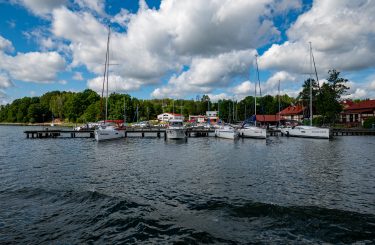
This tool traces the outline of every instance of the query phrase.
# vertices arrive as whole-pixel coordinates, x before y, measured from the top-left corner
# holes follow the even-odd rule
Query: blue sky
[[[282,93],[297,96],[308,70],[308,43],[312,42],[318,70],[322,83],[329,69],[337,69],[349,82],[350,90],[346,98],[375,98],[375,29],[373,25],[374,2],[363,0],[354,1],[346,0],[317,1],[297,0],[262,0],[258,1],[238,0],[196,0],[192,1],[158,0],[123,1],[113,0],[14,0],[6,1],[0,0],[0,104],[8,103],[17,98],[28,96],[38,96],[53,90],[81,91],[87,88],[100,92],[104,65],[107,25],[111,24],[110,58],[117,66],[111,66],[110,91],[128,94],[141,98],[194,98],[198,95],[208,94],[212,99],[227,98],[240,99],[254,93],[255,71],[255,54],[259,54],[258,59],[263,94],[276,95],[278,81],[281,81]]]

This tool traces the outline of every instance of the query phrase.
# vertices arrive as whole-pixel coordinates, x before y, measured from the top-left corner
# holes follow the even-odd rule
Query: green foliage
[[[322,126],[324,121],[322,116],[316,116],[318,117],[314,117],[313,120],[313,125],[316,126]]]
[[[319,84],[313,79],[307,79],[302,86],[302,90],[299,94],[297,98],[303,104],[306,109],[305,114],[306,118],[310,114],[309,110],[310,96],[310,81],[312,85],[312,90],[313,112],[314,115],[321,115],[322,117],[316,123],[320,125],[326,123],[333,123],[337,120],[338,116],[342,110],[342,107],[340,103],[341,98],[346,92],[349,88],[345,85],[349,80],[340,77],[340,72],[333,70],[328,70],[328,78],[326,83],[323,83],[319,88]]]
[[[340,77],[340,72],[333,70],[328,70],[328,77],[327,82],[322,85],[318,95],[318,100],[316,104],[318,113],[323,116],[323,124],[326,118],[328,122],[333,123],[337,120],[338,116],[342,110],[342,107],[340,103],[341,96],[345,94],[349,88],[346,84],[348,80]]]
[[[375,117],[368,117],[365,121],[364,119],[363,127],[366,128],[373,128],[373,124],[375,127]]]

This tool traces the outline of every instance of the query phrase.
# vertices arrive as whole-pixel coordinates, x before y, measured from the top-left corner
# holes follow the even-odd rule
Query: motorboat
[[[173,119],[169,121],[169,124],[167,128],[166,129],[166,138],[169,139],[185,139],[186,137],[186,130],[183,124],[183,121],[179,119]]]
[[[110,123],[103,123],[95,129],[94,133],[95,135],[95,140],[99,142],[99,141],[103,141],[108,140],[121,138],[125,137],[125,131],[124,129],[120,129],[118,126]]]

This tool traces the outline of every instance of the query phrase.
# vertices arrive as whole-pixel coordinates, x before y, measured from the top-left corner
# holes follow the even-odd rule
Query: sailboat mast
[[[309,42],[310,46],[310,80],[309,78],[310,82],[310,102],[309,106],[310,114],[310,126],[312,126],[313,113],[312,108],[312,68],[313,70],[312,64],[313,66],[312,57],[312,47],[311,42]]]
[[[110,25],[108,28],[108,32],[107,49],[107,55],[106,62],[107,60],[106,67],[106,103],[105,118],[105,122],[107,121],[108,117],[108,86],[109,70],[109,56],[110,58],[109,51],[110,35]]]
[[[139,108],[137,103],[136,112],[136,117],[138,123],[139,120]]]
[[[254,95],[255,99],[255,127],[256,125],[256,116],[257,114],[256,110],[257,106],[256,108],[257,101],[256,103],[257,93],[257,82],[255,82],[255,97]],[[259,74],[258,64],[257,59],[258,55],[256,53],[255,57],[256,67],[257,76],[257,80],[260,81]]]
[[[220,117],[220,100],[218,100],[218,114],[217,115],[219,119]]]
[[[126,122],[126,94],[124,97],[124,126]]]
[[[280,108],[281,110],[280,105],[280,81],[279,79],[278,88],[278,107],[279,111],[278,122],[279,128],[280,126]]]

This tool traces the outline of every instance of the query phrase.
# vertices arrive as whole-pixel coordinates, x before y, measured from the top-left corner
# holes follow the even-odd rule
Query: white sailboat
[[[257,127],[256,120],[256,106],[257,90],[256,88],[257,84],[255,84],[255,97],[254,95],[255,104],[254,102],[255,108],[255,116],[254,125],[252,125],[244,124],[243,127],[238,130],[239,133],[241,137],[255,138],[262,139],[266,139],[267,135],[267,130],[264,128]],[[259,87],[260,88],[259,70],[258,67],[257,59],[257,55],[254,57],[256,57],[255,62],[256,60],[256,65],[257,75]]]
[[[95,140],[99,142],[102,141],[121,138],[125,137],[125,130],[120,130],[118,126],[113,123],[109,123],[108,120],[108,88],[109,66],[109,53],[110,31],[110,27],[108,30],[107,48],[106,53],[106,58],[104,75],[103,82],[103,89],[104,87],[104,82],[106,82],[106,99],[105,118],[104,122],[97,127],[94,132],[95,138]]]
[[[238,131],[233,127],[228,125],[225,125],[215,129],[215,137],[230,139],[237,139],[239,135]]]
[[[310,126],[295,126],[290,128],[286,127],[281,129],[281,133],[282,133],[287,136],[303,137],[308,138],[317,138],[328,139],[332,137],[332,133],[330,129],[331,128],[323,128],[312,126],[313,113],[312,108],[312,81],[311,77],[312,71],[313,62],[315,67],[315,63],[313,61],[313,57],[311,41],[310,44],[310,96],[310,103],[309,107],[310,115]],[[318,79],[317,80],[319,83]]]
[[[166,135],[167,139],[185,139],[186,137],[186,130],[183,124],[183,120],[177,119],[171,119],[169,122],[169,124],[166,130]]]

